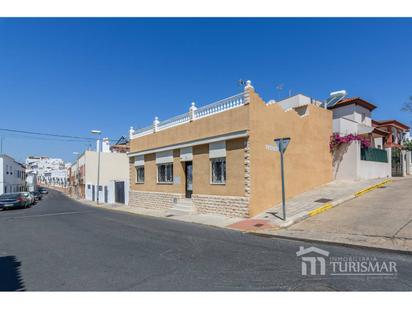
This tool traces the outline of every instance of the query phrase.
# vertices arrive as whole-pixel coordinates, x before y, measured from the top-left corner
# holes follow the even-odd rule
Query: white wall
[[[338,119],[333,119],[333,131],[334,133],[338,133],[342,135],[355,134],[357,134],[358,130],[358,123],[350,119],[342,118],[336,118]]]
[[[0,155],[0,194],[5,194],[5,186],[7,189],[7,193],[18,192],[25,189],[26,182],[25,181],[25,177],[23,173],[25,173],[25,169],[12,158],[6,155]]]
[[[361,146],[359,141],[353,141],[347,148],[343,146],[336,152],[334,154],[333,166],[335,179],[340,180],[358,180],[391,177],[391,153],[389,148],[387,151],[388,159],[388,163],[361,160],[360,151],[361,153]]]
[[[292,108],[294,108],[305,105],[312,104],[320,105],[322,103],[321,102],[301,94],[296,95],[277,102],[275,103],[278,104],[285,110]]]
[[[114,153],[100,152],[100,170],[99,183],[103,190],[99,192],[99,202],[105,202],[104,186],[108,188],[108,203],[115,203],[115,181],[123,181],[125,184],[125,203],[128,203],[129,172],[129,159],[125,153]],[[97,184],[98,152],[86,151],[85,156],[85,181],[86,185],[85,192],[85,198],[92,201],[93,195],[92,189],[95,184],[95,189],[97,194]]]
[[[353,142],[348,146],[342,145],[334,154],[333,162],[333,166],[334,178],[338,180],[353,180],[357,179],[357,173],[358,157],[360,154],[358,151],[358,147],[359,147],[357,142]]]
[[[101,185],[103,190],[99,192],[99,202],[102,203],[106,203],[105,198],[105,187],[107,187],[108,193],[107,203],[111,204],[115,203],[115,180],[111,180],[107,185]],[[92,183],[88,183],[86,184],[85,193],[85,199],[88,200],[93,201],[93,185],[95,185],[95,197],[94,201],[98,200],[97,199],[96,193],[97,189],[97,185]],[[125,203],[127,206],[129,197],[128,195],[129,181],[127,180],[122,180],[120,181],[124,181],[125,195]]]
[[[388,163],[379,162],[367,161],[360,160],[359,168],[358,173],[358,180],[365,179],[384,178],[391,177],[391,165]],[[388,159],[390,159],[389,156]]]
[[[406,174],[411,175],[412,175],[412,153],[411,151],[407,151],[406,158],[407,156],[406,163]]]

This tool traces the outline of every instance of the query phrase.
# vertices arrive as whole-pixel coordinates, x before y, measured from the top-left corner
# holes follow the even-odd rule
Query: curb
[[[358,197],[366,193],[370,192],[387,184],[392,182],[392,178],[381,182],[368,187],[354,193],[338,200],[326,203],[319,207],[313,210],[305,212],[303,215],[297,215],[286,222],[280,225],[280,228],[286,228],[297,223],[326,211],[343,203]]]
[[[384,186],[384,185],[393,182],[391,181],[393,180],[389,179],[375,185],[373,185],[357,192],[354,194],[356,197],[360,196],[377,188]]]
[[[397,249],[393,249],[381,247],[368,246],[350,243],[336,242],[327,240],[323,240],[304,238],[290,236],[271,234],[256,232],[247,232],[249,234],[260,237],[276,239],[281,239],[299,241],[311,243],[321,243],[327,245],[333,245],[351,248],[360,249],[358,248],[364,249],[384,251],[386,252],[403,254],[412,255],[412,251]]]

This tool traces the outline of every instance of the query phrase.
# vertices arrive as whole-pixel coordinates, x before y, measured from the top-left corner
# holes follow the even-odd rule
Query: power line
[[[62,138],[71,139],[76,139],[86,141],[94,141],[97,139],[93,138],[85,137],[66,135],[59,134],[43,133],[30,131],[16,130],[12,129],[0,128],[0,131],[10,132],[24,134],[34,135],[45,136]],[[108,140],[111,141],[115,141],[117,140],[111,139]]]

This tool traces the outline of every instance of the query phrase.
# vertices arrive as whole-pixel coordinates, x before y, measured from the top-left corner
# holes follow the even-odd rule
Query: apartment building
[[[25,191],[26,185],[26,177],[25,166],[9,156],[1,153],[0,158],[0,195],[2,194],[9,193]]]
[[[281,186],[279,153],[268,150],[266,145],[274,145],[274,138],[287,137],[291,138],[285,157],[286,197],[291,197],[332,180],[332,159],[329,149],[329,142],[332,131],[332,112],[313,104],[308,104],[297,107],[285,109],[274,101],[267,103],[261,98],[248,80],[243,93],[197,108],[193,102],[187,113],[161,122],[156,117],[152,125],[138,130],[130,129],[130,182],[129,205],[148,208],[178,209],[202,213],[213,213],[236,217],[246,217],[253,216],[273,206],[281,201]]]

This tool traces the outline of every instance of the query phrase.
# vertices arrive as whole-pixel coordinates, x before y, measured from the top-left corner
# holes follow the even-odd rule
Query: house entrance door
[[[123,181],[116,181],[115,184],[115,202],[118,203],[124,204],[125,202],[125,182]]]
[[[192,190],[193,182],[193,166],[192,161],[187,161],[185,164],[185,173],[186,181],[185,179],[186,187],[186,198],[191,198],[193,189]]]

